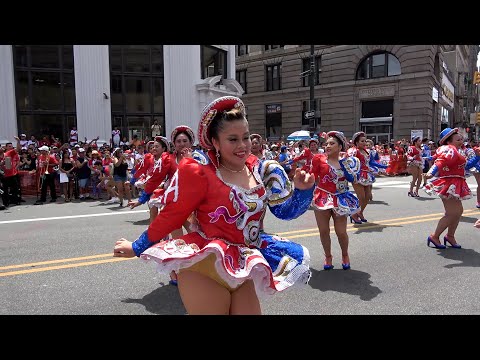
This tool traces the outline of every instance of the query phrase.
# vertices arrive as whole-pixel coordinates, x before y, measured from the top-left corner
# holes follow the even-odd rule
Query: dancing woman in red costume
[[[319,143],[317,139],[310,139],[308,143],[309,147],[304,149],[299,155],[292,160],[292,163],[299,162],[297,161],[305,160],[305,164],[302,166],[301,170],[303,170],[307,172],[311,172],[312,164],[312,160],[315,155],[320,154],[319,147]]]
[[[186,153],[189,153],[195,141],[195,136],[192,129],[185,125],[182,125],[175,127],[171,134],[171,141],[174,145],[175,148],[173,153],[168,153],[168,159],[169,169],[166,178],[164,177],[161,182],[166,181],[155,189],[149,201],[149,207],[154,209],[156,215],[159,209],[163,208],[164,204],[164,197],[165,189],[167,188],[171,181],[175,172],[177,171],[178,165],[185,155],[184,149],[190,150]],[[172,237],[177,238],[183,235],[182,226],[171,233]],[[190,222],[186,221],[183,226],[187,232],[189,232]]]
[[[447,242],[454,248],[461,248],[455,238],[455,233],[459,223],[463,211],[462,200],[470,199],[472,195],[465,179],[465,171],[474,166],[480,159],[480,148],[475,149],[476,156],[467,161],[466,158],[457,150],[463,145],[463,139],[462,135],[458,133],[458,128],[446,128],[440,134],[439,144],[442,145],[437,149],[435,163],[425,175],[428,179],[436,176],[434,180],[428,182],[424,189],[429,195],[434,194],[438,195],[442,200],[445,210],[445,214],[439,221],[435,230],[427,239],[427,247],[431,242],[437,249],[445,249]],[[447,228],[447,232],[443,239],[444,244],[442,245],[440,240],[440,236]]]
[[[320,234],[320,238],[325,255],[324,270],[328,270],[333,269],[332,260],[330,230],[330,218],[333,218],[334,227],[340,246],[342,253],[342,268],[346,270],[350,269],[350,261],[348,253],[348,246],[349,240],[347,232],[347,216],[357,213],[360,210],[358,198],[349,191],[348,182],[353,182],[357,180],[360,173],[360,161],[355,157],[341,157],[339,153],[348,147],[348,143],[343,133],[336,131],[331,131],[327,133],[326,148],[326,155],[322,154],[318,154],[313,157],[311,174],[315,175],[317,185],[314,192],[314,197],[312,204],[315,210],[315,215]]]
[[[293,184],[289,181],[285,171],[277,162],[269,160],[261,161],[251,154],[251,141],[243,103],[239,98],[228,96],[215,100],[204,108],[199,126],[199,141],[203,148],[209,149],[204,164],[187,157],[179,163],[178,169],[164,195],[166,205],[146,231],[133,243],[123,239],[116,242],[113,256],[124,257],[140,256],[144,260],[157,262],[157,271],[168,273],[173,270],[178,274],[180,296],[189,314],[261,314],[257,293],[272,294],[285,289],[298,282],[306,282],[310,276],[308,251],[301,245],[259,231],[259,221],[264,217],[267,204],[275,216],[285,219],[296,218],[307,210],[312,200],[314,185],[314,177],[297,169]],[[198,222],[196,230],[179,238],[161,241],[167,234],[182,224],[194,211]]]
[[[360,175],[353,184],[353,187],[360,203],[361,209],[359,213],[349,216],[352,223],[361,224],[368,221],[365,218],[363,213],[371,196],[371,188],[368,186],[376,182],[372,170],[369,166],[370,155],[366,149],[366,134],[363,132],[357,132],[352,137],[352,141],[354,146],[349,148],[347,152],[349,156],[357,157],[361,164]]]
[[[466,171],[466,175],[467,177],[473,174],[477,184],[476,195],[476,208],[480,208],[480,162],[477,162],[471,169]],[[475,151],[475,147],[469,146],[464,146],[464,150],[463,154],[467,159],[467,161],[476,156]]]
[[[145,203],[149,200],[155,189],[157,189],[160,185],[169,175],[172,176],[174,172],[170,161],[169,146],[168,140],[162,136],[156,136],[151,152],[154,157],[147,157],[153,161],[148,160],[150,165],[146,172],[146,179],[143,185],[143,190],[137,201],[128,202],[128,204],[132,209]],[[153,221],[158,213],[158,208],[154,206],[149,206],[150,210],[150,223]]]
[[[422,156],[421,138],[418,136],[412,137],[412,145],[408,147],[407,156],[407,168],[408,172],[412,175],[412,180],[410,183],[410,188],[407,196],[415,197],[419,197],[418,193],[422,180],[422,175],[423,171],[424,163]],[[413,191],[414,186],[417,188]]]
[[[265,160],[265,157],[263,145],[263,139],[261,135],[257,134],[251,134],[250,136],[252,144],[252,151],[251,149],[252,154],[256,156],[257,158],[261,160]]]

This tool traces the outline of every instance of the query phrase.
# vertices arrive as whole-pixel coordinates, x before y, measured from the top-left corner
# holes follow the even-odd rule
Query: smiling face
[[[260,142],[258,138],[253,138],[251,141],[251,150],[253,154],[257,154],[261,153],[262,149],[261,143]]]
[[[176,136],[174,144],[177,154],[181,152],[184,148],[189,148],[193,145],[192,144],[189,137],[184,133],[180,133]]]
[[[332,136],[326,140],[325,147],[325,151],[329,157],[334,157],[332,158],[338,157],[341,147],[339,140],[336,137]]]
[[[163,152],[164,152],[165,148],[163,143],[155,141],[153,144],[153,146],[151,152],[154,156],[156,158],[160,157]]]
[[[364,136],[360,136],[357,140],[356,147],[359,149],[365,149],[366,147],[366,137]]]
[[[457,133],[455,133],[447,139],[447,144],[449,144],[455,146],[458,150],[463,144],[463,137],[461,134]]]
[[[310,151],[315,152],[318,150],[318,145],[315,141],[311,141],[309,144],[309,147]]]
[[[252,142],[250,138],[249,127],[247,121],[244,119],[237,119],[239,120],[225,121],[218,133],[218,137],[213,137],[212,142],[217,152],[220,152],[220,162],[232,170],[241,170],[245,164],[246,160],[251,153],[252,149]]]

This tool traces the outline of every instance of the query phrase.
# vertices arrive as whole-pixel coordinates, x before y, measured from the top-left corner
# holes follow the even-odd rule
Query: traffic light
[[[479,71],[475,71],[474,76],[473,83],[476,84],[480,84],[480,73]]]
[[[479,124],[480,124],[480,112],[476,113],[476,123]]]

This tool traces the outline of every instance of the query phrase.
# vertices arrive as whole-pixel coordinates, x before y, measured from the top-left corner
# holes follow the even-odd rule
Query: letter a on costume
[[[178,171],[176,171],[169,186],[166,190],[164,195],[165,203],[167,203],[171,201],[176,202],[177,202],[178,198]],[[169,196],[173,191],[173,199]]]

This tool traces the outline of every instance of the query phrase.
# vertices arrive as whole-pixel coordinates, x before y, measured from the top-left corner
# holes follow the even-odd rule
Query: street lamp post
[[[310,66],[309,70],[303,71],[300,75],[303,79],[305,76],[309,76],[310,97],[309,102],[309,106],[308,110],[303,115],[305,120],[309,120],[309,131],[314,133],[317,127],[316,120],[316,108],[314,92],[315,88],[314,75],[315,77],[315,66],[314,49],[315,45],[311,45],[310,52]]]
[[[309,75],[310,97],[310,105],[309,110],[313,111],[314,114],[316,114],[315,94],[314,93],[315,87],[314,89],[315,83],[314,85],[315,67],[315,59],[314,57],[315,45],[311,45],[310,50],[310,66]],[[311,119],[309,122],[310,126],[310,131],[315,133],[316,129],[316,116],[314,115],[313,120],[313,126],[311,125],[312,123]]]

